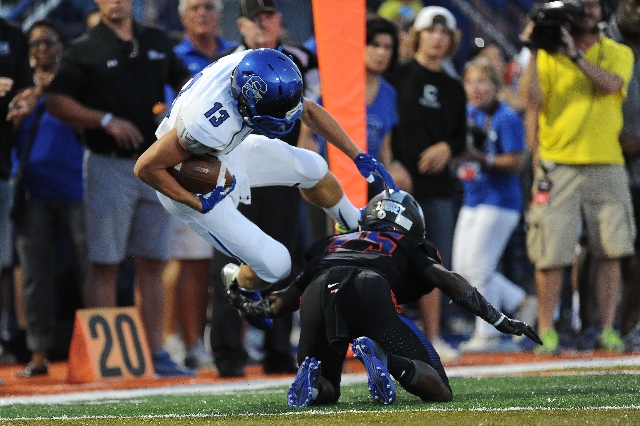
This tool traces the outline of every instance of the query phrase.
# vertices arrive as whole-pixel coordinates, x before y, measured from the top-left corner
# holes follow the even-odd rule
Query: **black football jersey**
[[[313,244],[307,251],[305,255],[307,262],[304,272],[297,277],[295,284],[301,293],[319,273],[328,268],[335,266],[352,266],[374,270],[387,279],[395,296],[396,302],[400,304],[415,301],[435,288],[435,283],[425,282],[424,273],[425,269],[434,264],[441,264],[440,256],[435,247],[425,240],[421,240],[400,233],[375,231],[362,231],[328,237]]]

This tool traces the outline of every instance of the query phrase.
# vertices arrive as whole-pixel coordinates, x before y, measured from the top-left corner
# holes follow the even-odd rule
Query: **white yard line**
[[[613,368],[629,366],[640,366],[640,356],[632,356],[628,357],[579,359],[571,360],[563,360],[522,364],[522,363],[503,365],[489,365],[465,366],[446,368],[447,375],[450,377],[477,377],[498,376],[527,373],[540,371],[545,372],[572,369]]]
[[[30,417],[5,419],[0,416],[0,420],[11,420],[15,421],[26,420],[54,420],[79,420],[88,419],[92,420],[113,419],[121,420],[126,419],[163,419],[208,418],[220,418],[229,416],[226,414],[194,413],[190,414],[172,414],[150,415],[143,415],[131,417],[104,415],[102,416],[81,416],[71,417],[67,416],[55,417],[40,417],[34,418]],[[640,405],[629,405],[627,406],[613,406],[593,407],[581,409],[575,408],[525,407],[493,408],[487,408],[481,407],[464,409],[464,411],[477,412],[514,412],[518,411],[527,412],[552,411],[566,411],[587,410],[600,411],[623,410],[636,410],[640,409]],[[323,416],[348,413],[357,414],[372,414],[371,410],[313,410],[311,409],[299,410],[275,414],[261,414],[260,417],[272,417],[279,418],[283,416],[287,416],[294,417],[304,415]],[[460,412],[460,408],[450,408],[435,406],[436,405],[417,409],[409,410],[406,412]],[[243,417],[248,418],[255,417],[255,414],[234,414],[233,417]]]
[[[0,406],[5,406],[23,404],[65,404],[86,401],[112,400],[131,399],[157,395],[214,394],[226,394],[241,391],[252,391],[276,387],[287,387],[292,383],[292,378],[281,378],[256,381],[238,381],[230,383],[205,385],[173,386],[153,388],[80,392],[61,394],[10,397],[0,398]],[[451,367],[446,369],[448,377],[480,377],[513,375],[534,372],[546,372],[571,369],[613,368],[629,366],[640,366],[640,356],[631,356],[616,358],[601,358],[553,361],[525,364],[491,365]],[[343,374],[342,379],[342,384],[347,385],[366,382],[366,374]]]

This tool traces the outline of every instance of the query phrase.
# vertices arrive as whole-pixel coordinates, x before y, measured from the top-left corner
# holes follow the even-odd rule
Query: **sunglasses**
[[[60,41],[56,38],[50,38],[52,39],[31,40],[28,44],[30,48],[37,48],[42,45],[43,45],[48,48],[49,48],[57,44]]]

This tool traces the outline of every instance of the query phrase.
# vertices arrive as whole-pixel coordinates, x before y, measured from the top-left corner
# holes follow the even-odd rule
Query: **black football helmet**
[[[374,197],[370,200],[361,216],[360,223],[360,230],[394,231],[400,233],[412,235],[421,238],[425,238],[425,219],[421,208],[412,195],[402,190],[396,191],[385,190]]]

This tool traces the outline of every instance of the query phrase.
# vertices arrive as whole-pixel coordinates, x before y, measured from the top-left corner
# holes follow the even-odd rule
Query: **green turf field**
[[[391,424],[404,425],[591,425],[640,425],[640,376],[635,374],[593,374],[572,376],[545,376],[471,379],[453,378],[451,384],[454,391],[454,402],[441,404],[426,404],[399,388],[396,402],[388,407],[377,404],[369,397],[365,383],[343,386],[341,401],[336,405],[307,409],[292,409],[286,406],[286,387],[254,389],[248,385],[246,390],[218,390],[213,393],[201,390],[196,395],[183,392],[179,394],[145,395],[142,391],[124,398],[109,397],[84,401],[65,401],[43,404],[26,399],[23,403],[0,404],[0,425],[217,425],[332,425],[336,424],[353,425]]]

